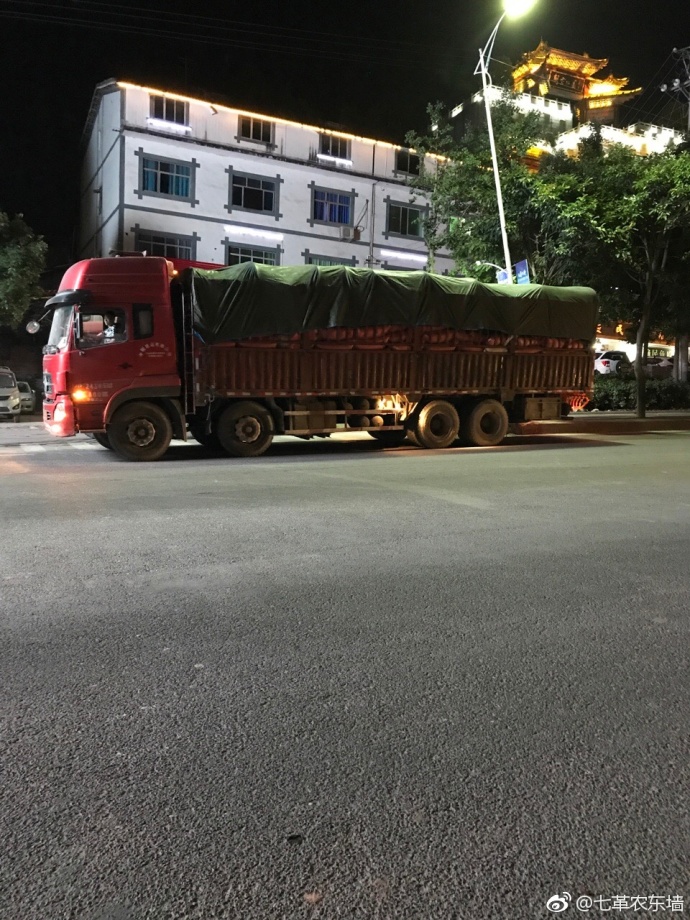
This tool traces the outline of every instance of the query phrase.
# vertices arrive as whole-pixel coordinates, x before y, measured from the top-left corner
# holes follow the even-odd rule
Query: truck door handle
[[[133,365],[127,362],[120,363],[122,364],[117,365],[118,367],[124,369],[128,369],[132,367]]]

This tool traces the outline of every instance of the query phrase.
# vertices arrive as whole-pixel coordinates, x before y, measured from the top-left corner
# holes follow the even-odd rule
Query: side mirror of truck
[[[40,329],[40,323],[34,320],[27,323],[26,327],[26,331],[31,334],[36,334]]]

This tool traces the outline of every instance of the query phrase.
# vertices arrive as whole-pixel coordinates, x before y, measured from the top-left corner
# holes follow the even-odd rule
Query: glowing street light
[[[479,50],[479,60],[474,72],[475,75],[481,74],[489,138],[497,198],[500,225],[508,283],[513,283],[513,275],[506,226],[502,195],[491,113],[491,107],[488,90],[492,83],[488,68],[498,30],[504,18],[516,18],[528,12],[535,4],[537,0],[503,0],[503,7],[504,11],[493,30],[484,48]]]

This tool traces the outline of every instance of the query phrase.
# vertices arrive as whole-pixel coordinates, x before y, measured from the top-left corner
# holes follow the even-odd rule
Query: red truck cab
[[[180,420],[175,435],[185,437],[185,425],[179,400],[181,389],[177,344],[169,286],[175,269],[164,258],[123,257],[114,259],[91,259],[77,262],[65,273],[57,293],[46,304],[54,311],[48,343],[44,349],[44,424],[54,436],[67,437],[83,432],[103,432],[118,409],[127,403],[153,396],[170,402],[174,411],[169,415]],[[140,438],[144,440],[151,434],[142,427]]]

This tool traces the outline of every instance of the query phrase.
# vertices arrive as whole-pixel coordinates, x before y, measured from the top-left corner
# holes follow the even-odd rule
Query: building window
[[[150,116],[156,119],[169,122],[180,125],[187,126],[189,119],[189,103],[185,101],[161,95],[150,95]]]
[[[196,259],[196,238],[192,236],[175,235],[137,229],[135,233],[135,252],[145,252],[151,256],[161,256],[169,259],[174,258],[191,261]]]
[[[305,256],[305,264],[326,267],[344,265],[353,266],[357,263],[354,258],[350,259],[324,256],[313,254],[307,252]]]
[[[190,200],[192,196],[192,168],[190,164],[177,161],[155,159],[141,156],[141,181],[140,186],[143,193]]]
[[[330,134],[320,134],[320,146],[319,151],[321,155],[340,159],[349,160],[351,157],[351,143],[350,139]]]
[[[420,238],[422,235],[422,211],[418,208],[397,204],[389,203],[388,210],[388,220],[387,233],[403,236]]]
[[[272,214],[276,212],[277,198],[275,180],[231,172],[231,208],[235,208]]]
[[[247,246],[243,246],[227,244],[227,255],[226,259],[227,265],[234,265],[247,262],[251,262],[268,265],[279,265],[279,249],[266,249]]]
[[[316,188],[313,190],[312,217],[313,222],[327,223],[341,225],[350,225],[351,221],[353,201],[353,193],[341,192]]]
[[[239,121],[239,139],[248,140],[266,144],[271,144],[273,141],[273,124],[272,122],[249,116],[240,116]]]
[[[400,149],[396,151],[395,172],[416,176],[420,174],[420,157],[406,149]]]

